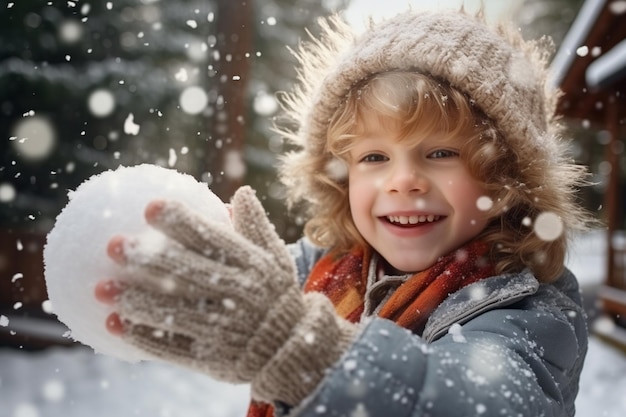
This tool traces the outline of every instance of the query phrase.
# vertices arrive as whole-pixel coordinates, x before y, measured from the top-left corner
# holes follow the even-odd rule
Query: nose
[[[424,193],[428,191],[430,187],[430,183],[426,175],[414,164],[398,164],[392,168],[387,179],[386,186],[388,192],[405,193]]]

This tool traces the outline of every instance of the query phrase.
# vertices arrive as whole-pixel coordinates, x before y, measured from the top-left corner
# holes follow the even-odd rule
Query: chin
[[[388,268],[390,271],[390,273],[397,274],[413,274],[424,270],[428,268],[434,264],[434,262],[425,261],[421,262],[417,262],[413,259],[414,260],[398,260],[392,263],[387,261]]]

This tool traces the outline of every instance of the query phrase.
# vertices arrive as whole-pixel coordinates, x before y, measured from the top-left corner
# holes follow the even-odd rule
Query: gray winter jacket
[[[277,412],[300,417],[341,416],[349,417],[486,416],[574,416],[574,402],[578,389],[578,383],[587,348],[587,328],[578,285],[574,276],[568,270],[553,284],[540,284],[529,271],[520,273],[495,276],[470,285],[451,295],[433,312],[422,335],[418,336],[385,319],[374,317],[364,319],[361,333],[352,346],[335,365],[313,393],[294,409]],[[312,267],[324,253],[303,239],[292,246],[301,281],[305,279]]]

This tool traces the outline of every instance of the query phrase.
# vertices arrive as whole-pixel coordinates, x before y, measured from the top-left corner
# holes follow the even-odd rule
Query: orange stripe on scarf
[[[360,248],[355,248],[347,254],[339,255],[335,253],[330,253],[320,259],[311,271],[303,288],[303,292],[320,292],[326,295],[334,305],[338,315],[352,322],[359,322],[363,310],[365,293],[367,289],[367,278],[369,265],[371,257],[370,253]]]
[[[378,316],[394,321],[399,325],[421,335],[430,314],[452,293],[467,285],[493,275],[494,271],[493,267],[485,258],[489,248],[483,241],[474,241],[450,254],[440,258],[433,266],[412,276],[399,286],[378,312]],[[339,255],[332,252],[321,258],[312,270],[303,288],[303,292],[321,292],[329,298],[340,316],[352,322],[359,322],[364,309],[364,304],[371,253],[361,248],[355,248],[347,254]],[[247,417],[273,417],[273,409],[271,405],[253,401],[248,411]]]

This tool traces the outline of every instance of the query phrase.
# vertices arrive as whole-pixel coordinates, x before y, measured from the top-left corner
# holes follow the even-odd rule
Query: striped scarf
[[[467,285],[493,275],[494,269],[485,257],[489,248],[483,241],[473,241],[463,247],[439,259],[433,266],[410,277],[397,288],[379,310],[378,316],[391,320],[403,327],[411,330],[417,334],[421,334],[431,313],[452,293]],[[329,253],[320,259],[312,270],[303,288],[304,292],[321,292],[329,298],[340,316],[354,323],[359,321],[364,310],[371,251],[358,247],[346,254]],[[268,404],[252,401],[246,417],[273,417],[273,407]]]

